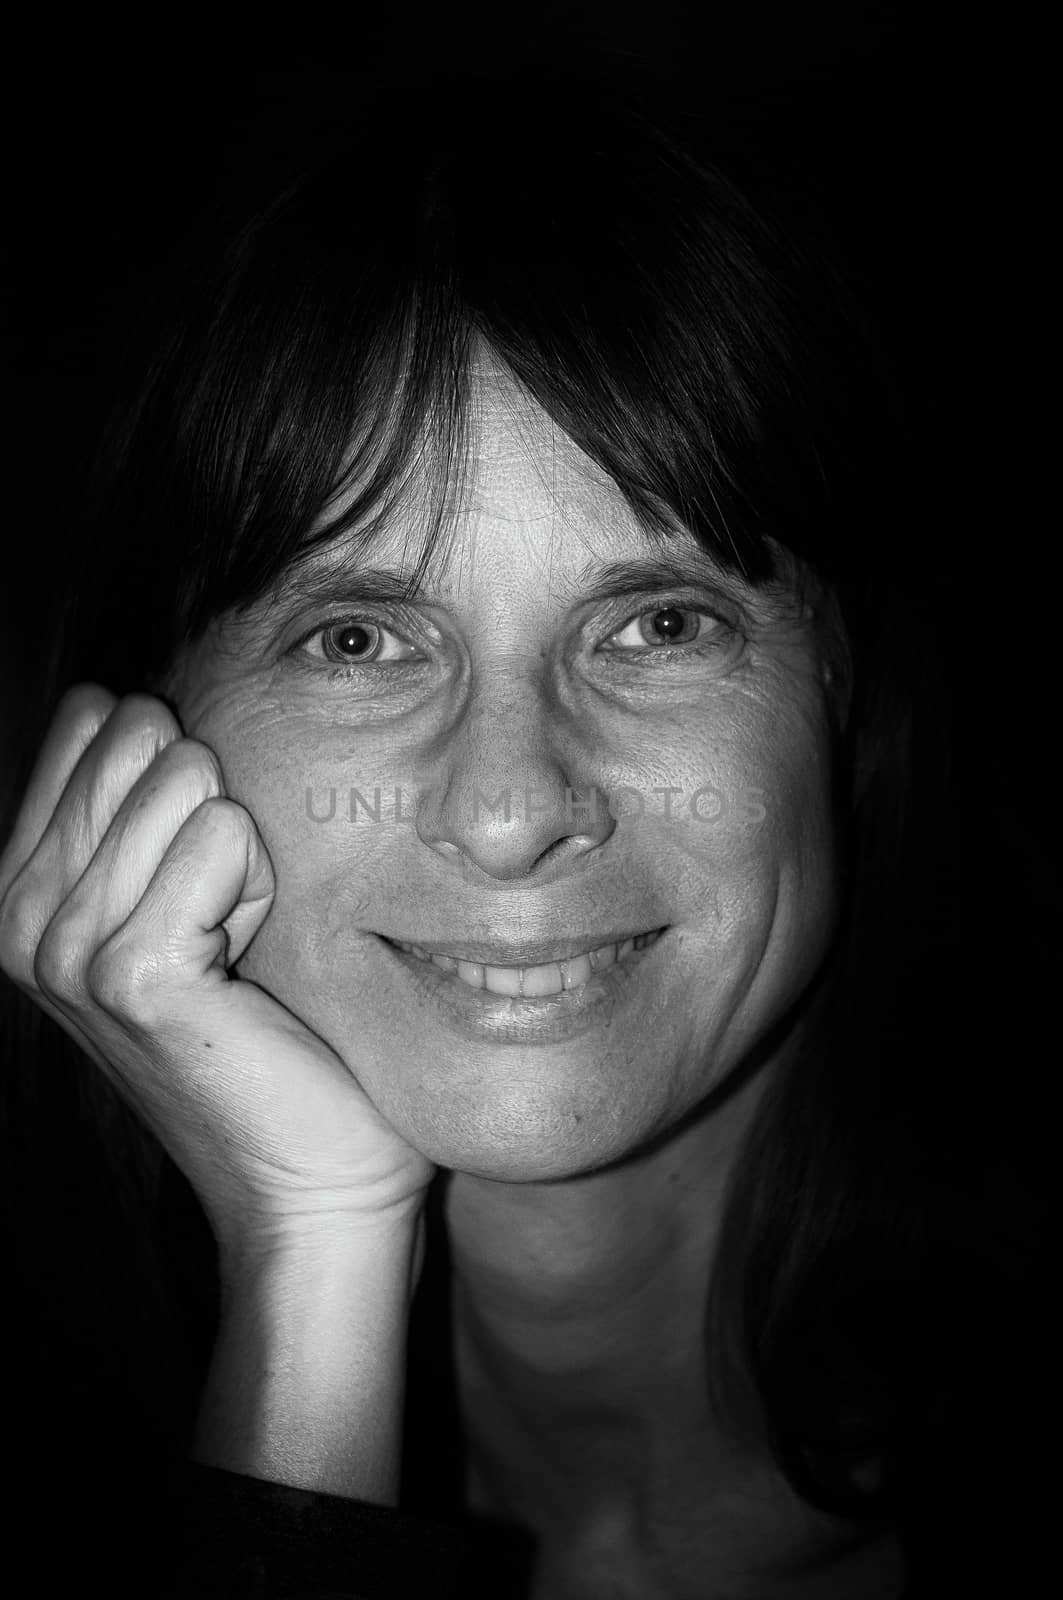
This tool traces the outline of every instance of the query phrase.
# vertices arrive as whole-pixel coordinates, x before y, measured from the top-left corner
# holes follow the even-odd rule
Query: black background
[[[938,884],[928,888],[953,986],[959,970],[971,1009],[955,1033],[974,1109],[957,1116],[957,1138],[975,1141],[1021,1229],[1031,1132],[1047,1116],[1054,1003],[1048,948],[1058,873],[1051,844],[1058,809],[1047,659],[1056,617],[1045,572],[1054,535],[1025,505],[1032,396],[1017,372],[1027,305],[1026,156],[1002,138],[1012,115],[1001,33],[972,40],[970,17],[925,7],[794,5],[784,8],[744,3],[682,10],[652,5],[637,25],[558,7],[525,8],[512,24],[473,22],[454,12],[372,19],[311,40],[256,28],[237,41],[192,16],[117,25],[43,23],[11,42],[4,88],[4,207],[9,225],[7,499],[2,556],[0,706],[6,750],[18,730],[23,687],[34,670],[54,563],[52,547],[69,467],[93,426],[116,321],[202,196],[257,141],[283,141],[305,108],[326,99],[341,119],[345,102],[416,94],[420,75],[449,62],[488,71],[498,62],[595,50],[667,79],[686,106],[707,108],[756,159],[804,188],[831,219],[848,270],[889,341],[903,383],[913,431],[897,467],[910,485],[914,530],[899,530],[897,560],[936,595],[950,673],[957,758]],[[542,112],[500,102],[484,77],[484,139],[499,119]]]
[[[52,550],[70,465],[93,427],[117,326],[190,214],[256,147],[283,146],[306,116],[342,121],[345,106],[414,97],[421,76],[455,65],[481,71],[484,140],[503,119],[549,115],[549,105],[515,105],[492,89],[489,72],[504,62],[590,53],[665,81],[678,104],[709,117],[779,188],[805,194],[833,231],[840,260],[885,336],[902,384],[912,432],[897,454],[914,515],[898,533],[897,560],[934,595],[950,668],[957,755],[949,860],[942,859],[942,882],[964,926],[985,926],[985,957],[1018,947],[1037,960],[1053,914],[1054,872],[1043,843],[1056,811],[1043,572],[1054,540],[1026,503],[1031,434],[1029,380],[1017,370],[1027,347],[1033,246],[1025,230],[1030,149],[1014,131],[1018,104],[1007,53],[1021,30],[995,17],[979,36],[971,14],[937,6],[735,4],[644,8],[636,20],[612,8],[535,5],[509,17],[456,9],[357,14],[325,35],[255,26],[237,38],[193,16],[121,27],[98,19],[27,30],[10,51],[3,111],[6,209],[10,224],[8,476],[13,488],[4,535],[0,716],[17,730],[22,686],[33,669],[55,560]]]

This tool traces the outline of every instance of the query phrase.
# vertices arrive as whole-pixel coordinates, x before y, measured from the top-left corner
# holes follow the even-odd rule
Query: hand
[[[75,1039],[159,1140],[189,1180],[207,1214],[225,1260],[289,1245],[300,1238],[340,1240],[351,1225],[418,1218],[433,1166],[383,1120],[341,1058],[260,986],[229,974],[270,912],[275,891],[272,865],[251,815],[225,795],[219,760],[205,744],[187,737],[162,701],[139,693],[120,700],[97,685],[81,684],[64,695],[52,722],[0,865],[0,967]]]

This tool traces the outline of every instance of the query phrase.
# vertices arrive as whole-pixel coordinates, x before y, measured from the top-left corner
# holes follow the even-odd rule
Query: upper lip
[[[568,960],[604,945],[623,943],[626,939],[657,931],[657,928],[640,928],[632,931],[578,936],[566,939],[552,938],[518,944],[506,941],[478,942],[458,939],[439,941],[395,935],[382,936],[391,942],[413,945],[431,955],[452,956],[459,960],[488,965],[507,966],[532,966]]]

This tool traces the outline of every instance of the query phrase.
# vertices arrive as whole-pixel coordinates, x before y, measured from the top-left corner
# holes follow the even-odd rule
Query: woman
[[[219,1308],[162,1536],[183,1543],[175,1591],[265,1593],[401,1593],[404,1585],[539,1596],[898,1596],[919,1577],[919,1439],[911,1426],[920,1181],[893,1140],[899,1115],[876,1046],[906,869],[903,792],[919,781],[921,665],[913,603],[887,559],[900,490],[888,466],[897,429],[861,324],[837,280],[656,117],[581,84],[544,127],[518,118],[495,136],[450,100],[376,132],[370,161],[354,135],[198,237],[159,303],[96,475],[97,512],[46,689],[52,716],[0,864],[0,956],[12,985],[94,1064],[101,1106],[125,1106],[191,1188],[216,1245]],[[455,1455],[430,1436],[447,1408],[406,1362],[411,1340],[423,1370],[453,1384]]]

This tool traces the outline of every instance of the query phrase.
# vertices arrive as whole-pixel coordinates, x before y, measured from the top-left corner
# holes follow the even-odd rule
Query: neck
[[[740,1573],[777,1572],[821,1562],[827,1577],[808,1593],[832,1593],[840,1536],[832,1520],[812,1513],[777,1473],[763,1436],[763,1418],[745,1373],[728,1369],[727,1419],[713,1408],[705,1321],[731,1178],[762,1095],[782,1065],[776,1056],[738,1087],[726,1102],[637,1158],[586,1177],[544,1184],[495,1182],[455,1172],[445,1199],[453,1275],[455,1351],[459,1397],[468,1454],[466,1492],[471,1509],[534,1529],[546,1562],[560,1561],[556,1582],[535,1592],[580,1592],[593,1562],[602,1561],[602,1591],[687,1594],[711,1561]],[[895,1584],[895,1550],[854,1549],[853,1583]]]
[[[769,1073],[761,1072],[734,1090],[728,1100],[644,1153],[607,1170],[567,1180],[543,1183],[507,1183],[454,1173],[445,1201],[453,1264],[456,1323],[493,1387],[518,1387],[526,1395],[539,1377],[550,1396],[563,1395],[567,1378],[586,1402],[630,1404],[646,1391],[645,1374],[654,1373],[654,1388],[684,1377],[702,1393],[705,1361],[704,1314],[721,1232],[728,1182]],[[648,1403],[656,1413],[660,1396]]]

